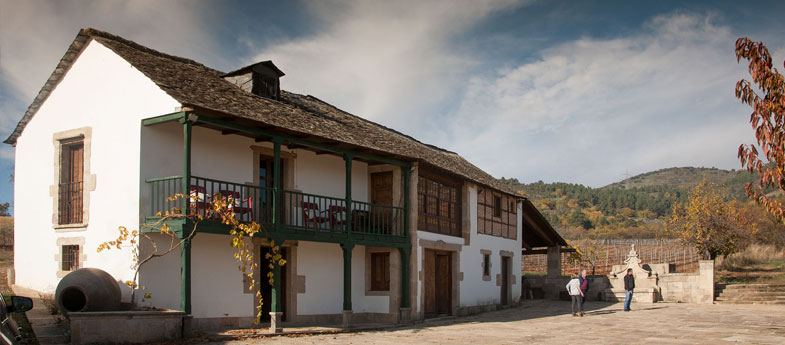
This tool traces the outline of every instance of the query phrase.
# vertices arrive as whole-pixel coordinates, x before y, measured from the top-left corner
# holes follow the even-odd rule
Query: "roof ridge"
[[[90,27],[80,30],[80,33],[92,38],[95,37],[99,37],[112,40],[130,47],[150,54],[156,56],[173,60],[179,62],[193,65],[211,70],[222,74],[224,73],[209,67],[195,60],[169,54],[164,53],[127,39],[107,32]]]

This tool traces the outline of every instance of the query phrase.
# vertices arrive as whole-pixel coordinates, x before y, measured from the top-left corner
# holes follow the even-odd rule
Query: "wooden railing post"
[[[352,206],[352,187],[351,189],[352,181],[352,165],[353,153],[344,153],[345,167],[345,173],[346,177],[345,188],[345,204],[346,210],[345,225],[347,238],[351,238]]]
[[[281,167],[280,162],[281,146],[282,140],[279,137],[273,138],[274,148],[273,177],[273,183],[272,200],[273,198],[272,216],[274,232],[279,234],[280,230],[281,221],[280,217],[281,213],[280,209],[282,205],[280,199],[282,194],[281,191]]]

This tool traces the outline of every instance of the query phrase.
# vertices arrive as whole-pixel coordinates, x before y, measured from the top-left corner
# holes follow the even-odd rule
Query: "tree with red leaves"
[[[781,201],[766,195],[765,190],[777,189],[785,192],[785,79],[772,64],[772,57],[763,42],[755,42],[746,37],[737,39],[735,51],[738,63],[742,58],[749,62],[748,70],[752,78],[752,83],[742,78],[736,85],[735,95],[744,104],[751,105],[750,123],[755,132],[757,144],[739,145],[738,156],[743,166],[752,173],[757,173],[760,180],[756,183],[747,183],[746,188],[746,195],[765,207],[768,212],[776,216],[781,220],[785,219],[785,209]]]

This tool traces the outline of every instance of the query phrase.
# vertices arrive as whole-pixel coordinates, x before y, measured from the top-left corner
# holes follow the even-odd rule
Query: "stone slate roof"
[[[94,39],[120,56],[149,78],[165,92],[186,107],[208,110],[229,116],[242,118],[264,126],[271,126],[290,133],[300,133],[346,144],[386,155],[392,155],[402,160],[415,161],[437,168],[482,185],[522,198],[508,187],[500,183],[493,177],[455,153],[424,143],[391,129],[348,113],[314,97],[282,91],[280,101],[259,97],[243,90],[222,78],[223,73],[189,59],[168,55],[103,31],[88,28],[81,30],[50,77],[5,143],[14,145],[26,125],[76,59],[90,39]]]

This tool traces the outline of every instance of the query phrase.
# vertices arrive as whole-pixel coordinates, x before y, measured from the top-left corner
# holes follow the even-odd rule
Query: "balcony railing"
[[[83,222],[83,185],[82,181],[74,181],[76,182],[60,183],[58,187],[58,224],[78,224]]]
[[[405,215],[404,208],[353,201],[347,211],[345,199],[287,190],[282,190],[278,193],[280,197],[277,210],[273,208],[274,189],[270,188],[229,182],[199,177],[191,177],[189,193],[183,193],[182,175],[146,180],[151,189],[151,205],[152,217],[172,210],[181,211],[185,208],[199,216],[210,218],[210,204],[216,198],[232,199],[230,206],[234,210],[236,218],[244,223],[254,221],[260,224],[269,232],[274,231],[274,220],[276,216],[281,230],[305,230],[311,233],[344,234],[349,230],[354,234],[372,235],[380,237],[405,237],[404,227]],[[178,193],[189,196],[187,201],[170,199]]]

